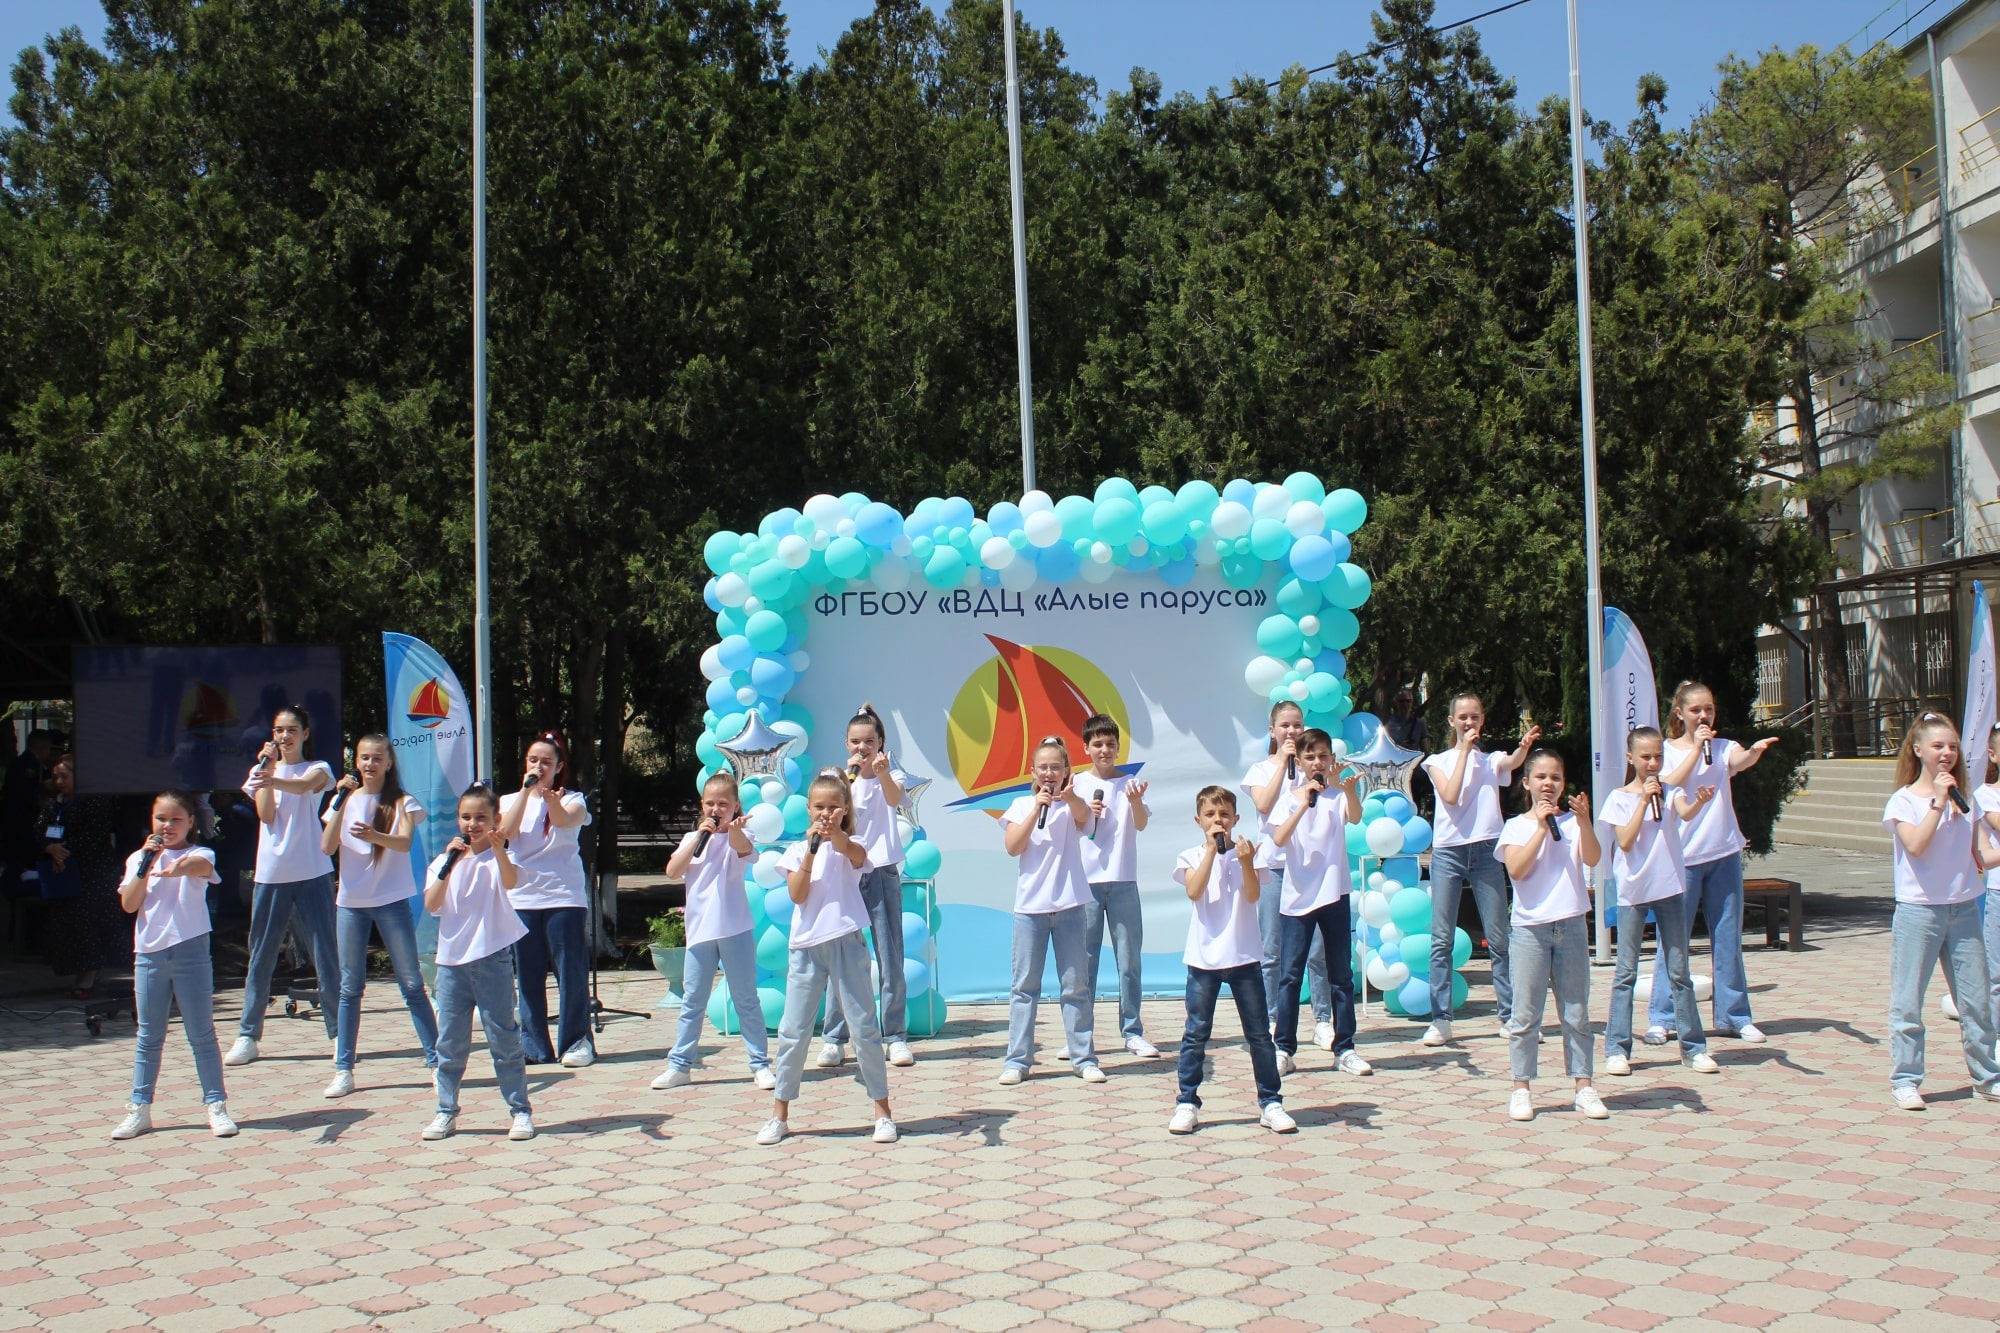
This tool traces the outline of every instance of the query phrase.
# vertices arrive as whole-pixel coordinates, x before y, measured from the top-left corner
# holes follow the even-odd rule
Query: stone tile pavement
[[[1599,1079],[1613,1118],[1584,1122],[1552,1077],[1538,1086],[1543,1113],[1524,1126],[1505,1119],[1505,1047],[1479,1007],[1455,1050],[1421,1052],[1415,1027],[1372,1010],[1361,1025],[1373,1078],[1342,1077],[1313,1049],[1285,1090],[1302,1130],[1284,1138],[1257,1129],[1247,1059],[1227,1015],[1203,1130],[1185,1139],[1163,1132],[1173,1097],[1172,1062],[1108,1058],[1109,1083],[1090,1088],[1051,1060],[1020,1088],[995,1086],[1005,1010],[963,1007],[913,1070],[892,1071],[902,1143],[869,1143],[866,1100],[848,1071],[810,1072],[789,1143],[767,1150],[750,1141],[768,1110],[734,1049],[715,1042],[693,1088],[652,1093],[671,1019],[613,1021],[591,1070],[531,1070],[540,1139],[511,1144],[482,1050],[475,1050],[460,1136],[438,1144],[417,1141],[432,1104],[391,984],[370,987],[358,1094],[322,1101],[330,1061],[319,1023],[272,1019],[263,1062],[229,1075],[239,1139],[207,1136],[181,1033],[169,1036],[154,1134],[123,1145],[108,1141],[130,1077],[130,1019],[93,1042],[73,1020],[0,1017],[10,1083],[0,1116],[0,1327],[223,1329],[683,1327],[985,1330],[1660,1327],[1991,1329],[2000,1319],[2000,1108],[1971,1100],[1952,1025],[1934,1023],[1928,1113],[1894,1112],[1885,1079],[1886,916],[1878,909],[1828,913],[1801,954],[1750,950],[1755,1001],[1770,1044],[1715,1043],[1723,1074],[1701,1078],[1648,1047],[1630,1079]],[[633,975],[608,982],[607,1003],[645,1008],[661,983]],[[1179,1028],[1177,1004],[1149,1002],[1148,1028],[1164,1047]],[[1600,1019],[1610,975],[1596,972],[1592,1016]],[[1061,1039],[1045,1009],[1044,1043]]]

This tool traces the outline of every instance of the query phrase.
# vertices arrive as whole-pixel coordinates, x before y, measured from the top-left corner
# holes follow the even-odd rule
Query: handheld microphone
[[[1663,818],[1663,800],[1660,794],[1654,793],[1648,797],[1650,816],[1656,822],[1661,822]]]
[[[1042,805],[1038,818],[1037,825],[1037,829],[1044,829],[1052,803]],[[1052,786],[1046,789],[1053,793],[1054,789]]]
[[[698,860],[703,854],[710,840],[712,831],[707,829],[701,829],[698,834],[693,853],[693,858]]]
[[[338,812],[353,789],[343,788],[337,788],[332,799],[330,809],[334,812]]]
[[[455,865],[463,855],[466,849],[461,847],[452,849],[448,851],[438,876],[439,880],[448,880]]]
[[[1952,802],[1962,814],[1971,814],[1971,808],[1966,798],[1956,785],[1948,789],[1948,794]]]
[[[1296,781],[1297,775],[1296,755],[1288,755],[1287,760],[1287,781]]]
[[[1545,817],[1545,823],[1549,837],[1553,841],[1559,843],[1563,841],[1559,826],[1559,813],[1552,813]]]
[[[540,773],[530,773],[524,779],[522,786],[522,792],[525,794],[532,791],[538,784],[540,780]]]
[[[814,832],[809,839],[809,858],[817,852],[822,843],[823,839],[822,835],[818,832]]]
[[[275,761],[275,753],[261,753],[253,767],[253,771],[269,770]]]
[[[1221,831],[1217,831],[1214,836],[1217,854],[1226,854],[1229,849],[1227,834]]]
[[[142,853],[136,873],[135,878],[144,879],[159,854],[161,848],[151,845],[150,838],[148,845]]]
[[[1712,764],[1712,742],[1706,739],[1702,742],[1701,749],[1701,761],[1704,766]]]
[[[848,766],[847,773],[847,778],[850,784],[858,780],[861,773],[861,765],[857,760]]]
[[[1307,808],[1315,808],[1318,797],[1325,789],[1326,785],[1325,774],[1314,774],[1308,785]]]

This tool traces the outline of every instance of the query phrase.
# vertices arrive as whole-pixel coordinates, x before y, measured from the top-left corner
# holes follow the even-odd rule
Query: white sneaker
[[[1764,1044],[1768,1040],[1765,1034],[1753,1024],[1746,1024],[1737,1030],[1736,1035],[1737,1039],[1750,1044]]]
[[[128,1140],[150,1131],[152,1127],[150,1104],[128,1103],[126,1116],[114,1130],[111,1136],[114,1140]]]
[[[845,1060],[844,1044],[827,1040],[822,1046],[815,1061],[818,1068],[835,1068],[841,1066]]]
[[[588,1044],[580,1043],[563,1054],[559,1063],[566,1068],[584,1068],[594,1064],[596,1057],[593,1049]]]
[[[1359,1055],[1357,1050],[1350,1049],[1341,1054],[1336,1063],[1336,1069],[1340,1072],[1356,1076],[1367,1076],[1373,1073],[1372,1065]]]
[[[914,1052],[907,1042],[896,1041],[889,1044],[887,1050],[887,1061],[890,1065],[898,1067],[910,1067],[916,1063]]]
[[[245,1036],[239,1036],[222,1058],[225,1066],[243,1066],[254,1062],[258,1057],[259,1052],[258,1043],[255,1039]]]
[[[1530,1121],[1536,1116],[1530,1089],[1516,1088],[1511,1092],[1508,1107],[1509,1118],[1520,1123]]]
[[[899,1130],[894,1120],[888,1117],[881,1117],[876,1120],[873,1135],[873,1142],[880,1144],[887,1144],[897,1142],[899,1138]]]
[[[512,1115],[508,1138],[514,1141],[524,1141],[533,1139],[537,1134],[530,1112],[519,1112]]]
[[[765,1123],[756,1136],[756,1143],[765,1146],[777,1145],[790,1134],[787,1120],[774,1117]]]
[[[1426,1047],[1443,1047],[1452,1041],[1452,1023],[1448,1020],[1440,1020],[1432,1023],[1426,1028],[1422,1038],[1422,1045]]]
[[[1086,1083],[1099,1084],[1107,1082],[1107,1076],[1097,1063],[1092,1062],[1078,1066],[1077,1073]]]
[[[1168,1125],[1169,1133],[1177,1135],[1192,1134],[1199,1122],[1198,1108],[1192,1103],[1182,1102],[1177,1105]]]
[[[1574,1108],[1587,1118],[1598,1120],[1607,1119],[1610,1113],[1595,1090],[1589,1087],[1577,1089],[1574,1099]]]
[[[1614,1053],[1606,1057],[1604,1064],[1604,1070],[1607,1075],[1621,1077],[1629,1076],[1633,1070],[1629,1059],[1626,1055]]]
[[[1125,1043],[1125,1050],[1136,1057],[1152,1059],[1160,1057],[1160,1050],[1142,1036],[1128,1037]]]
[[[690,1085],[693,1081],[691,1070],[670,1064],[663,1072],[652,1081],[651,1086],[654,1090],[667,1090]]]
[[[1989,1101],[2000,1101],[2000,1083],[1984,1085],[1976,1085],[1973,1090],[1975,1099]]]
[[[436,1141],[451,1137],[455,1132],[456,1115],[452,1113],[440,1111],[421,1133],[421,1139],[427,1141]]]
[[[1011,1064],[1003,1067],[998,1077],[998,1083],[1002,1086],[1012,1086],[1020,1084],[1023,1080],[1023,1070]]]
[[[1071,1051],[1065,1046],[1057,1050],[1055,1057],[1058,1061],[1065,1062],[1071,1062],[1072,1058]]]
[[[1940,998],[1940,1009],[1946,1019],[1950,1021],[1957,1022],[1961,1020],[1961,1015],[1953,995],[1947,990]]]
[[[1704,1074],[1713,1074],[1719,1072],[1719,1064],[1706,1050],[1687,1057],[1683,1061],[1684,1066],[1693,1072]]]
[[[332,1079],[324,1091],[323,1096],[328,1099],[343,1098],[352,1094],[355,1090],[354,1076],[351,1070],[337,1069]]]
[[[1277,1051],[1277,1067],[1280,1075],[1290,1075],[1296,1072],[1296,1063],[1295,1058],[1292,1054],[1282,1051]]]
[[[1295,1119],[1288,1114],[1281,1105],[1271,1104],[1264,1107],[1259,1120],[1260,1126],[1281,1134],[1294,1132],[1298,1129]]]
[[[1336,1036],[1333,1024],[1329,1022],[1316,1022],[1314,1030],[1314,1044],[1324,1050],[1331,1051],[1335,1045]]]
[[[776,1088],[776,1076],[774,1071],[767,1066],[753,1071],[753,1083],[758,1090],[769,1091]]]
[[[1898,1109],[1909,1111],[1918,1111],[1926,1109],[1926,1103],[1915,1086],[1900,1084],[1892,1087],[1892,1095]]]
[[[1677,1034],[1673,1031],[1662,1026],[1652,1026],[1645,1031],[1642,1037],[1643,1043],[1652,1046],[1664,1045],[1671,1038]]]
[[[239,1132],[239,1127],[232,1119],[224,1102],[207,1103],[207,1116],[213,1136],[219,1138],[235,1137]]]

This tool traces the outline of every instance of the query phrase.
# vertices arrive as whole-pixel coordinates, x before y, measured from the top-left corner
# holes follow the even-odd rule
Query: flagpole
[[[1570,106],[1575,254],[1578,323],[1586,555],[1587,567],[1586,594],[1590,734],[1594,773],[1603,766],[1603,604],[1597,506],[1595,411],[1583,104],[1576,0],[1567,0],[1567,18],[1570,65]],[[1591,872],[1592,882],[1600,886],[1597,904],[1596,963],[1611,965],[1610,911],[1603,890],[1602,865]],[[1602,791],[1591,791],[1593,819],[1601,805]]]
[[[486,322],[486,170],[484,66],[484,0],[472,0],[473,18],[472,158],[473,162],[473,392],[476,608],[475,615],[475,778],[489,780],[494,772],[491,691],[490,592],[488,517]]]
[[[1004,0],[1003,10],[1011,216],[1017,328],[1017,360],[1023,483],[1023,494],[1036,489],[1029,323],[1027,267],[1025,248],[1025,218],[1014,0]]]

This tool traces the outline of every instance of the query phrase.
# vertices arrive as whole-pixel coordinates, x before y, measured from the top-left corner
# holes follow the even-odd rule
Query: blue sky
[[[1168,92],[1225,87],[1238,73],[1273,78],[1293,63],[1313,68],[1370,41],[1368,0],[1017,0],[1024,17],[1039,28],[1054,27],[1062,36],[1073,66],[1096,79],[1101,93],[1122,87],[1135,65],[1159,73]],[[1580,0],[1585,104],[1593,113],[1621,123],[1629,117],[1637,78],[1650,70],[1664,75],[1670,88],[1669,120],[1683,124],[1707,97],[1716,63],[1726,55],[1811,42],[1828,47],[1853,37],[1874,20],[1874,34],[1893,37],[1901,23],[1915,33],[1957,5],[1949,0]],[[1477,24],[1491,58],[1517,84],[1521,100],[1531,107],[1550,94],[1566,94],[1568,75],[1564,0],[1529,0]],[[10,68],[17,53],[54,29],[74,23],[96,40],[104,25],[98,0],[0,0],[0,47]],[[794,64],[806,65],[871,5],[870,0],[786,0]],[[1448,23],[1495,8],[1506,0],[1439,0],[1436,22]]]

